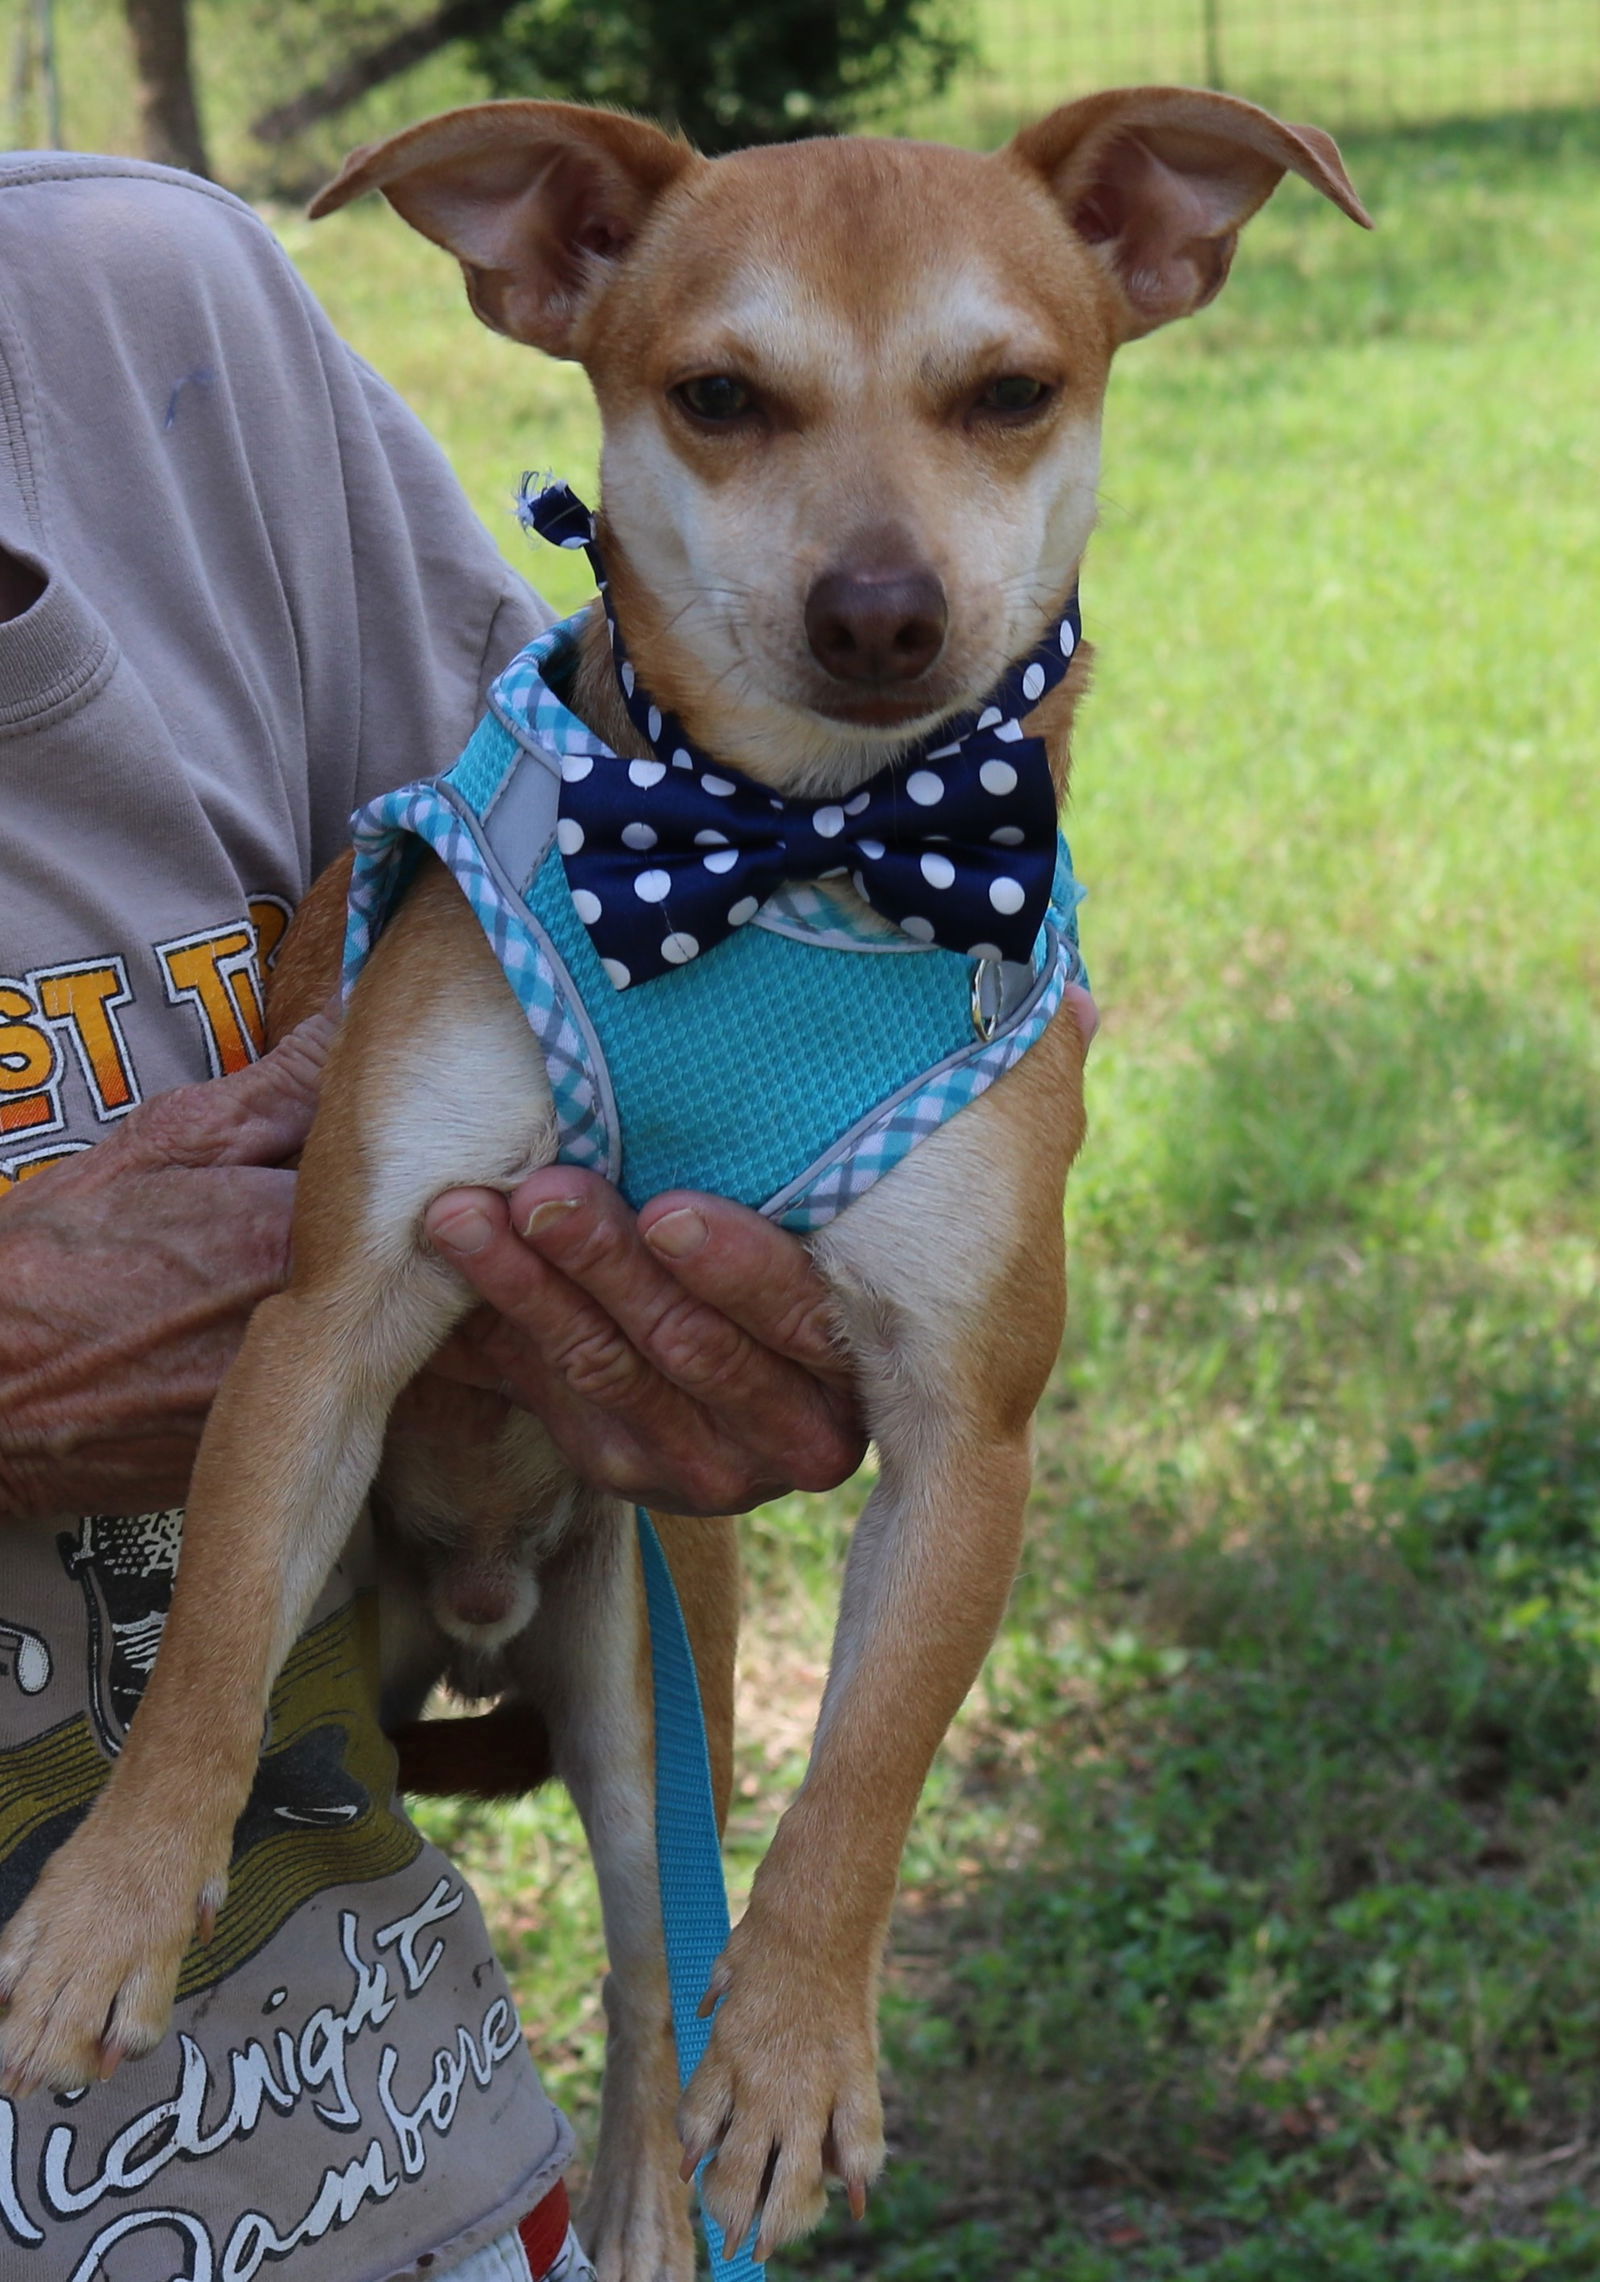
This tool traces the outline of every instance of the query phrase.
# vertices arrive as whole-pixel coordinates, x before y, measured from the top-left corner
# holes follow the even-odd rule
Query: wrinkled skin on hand
[[[205,1416],[256,1303],[281,1285],[287,1273],[294,1176],[285,1166],[304,1142],[333,1025],[320,1015],[246,1071],[169,1092],[136,1110],[101,1144],[23,1182],[0,1200],[0,1512],[26,1517],[75,1510],[153,1510],[182,1503]]]

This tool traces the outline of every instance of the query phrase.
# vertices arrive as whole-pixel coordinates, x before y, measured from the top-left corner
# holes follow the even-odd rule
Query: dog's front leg
[[[182,1954],[223,1901],[234,1826],[253,1782],[271,1684],[352,1523],[376,1468],[389,1405],[470,1303],[465,1285],[420,1246],[417,1231],[426,1202],[453,1178],[510,1182],[549,1151],[549,1089],[528,1027],[454,884],[436,868],[419,874],[411,902],[379,945],[329,1067],[296,1201],[294,1286],[258,1309],[210,1417],[196,1468],[175,1594],[152,1678],[104,1792],[7,1926],[0,1953],[5,2088],[78,2087],[164,2035]]]
[[[182,1957],[197,1929],[205,1938],[225,1896],[233,1830],[255,1776],[270,1685],[344,1539],[377,1462],[390,1397],[438,1342],[431,1323],[395,1375],[379,1375],[358,1313],[285,1294],[259,1308],[212,1416],[196,1476],[173,1608],[153,1675],[112,1775],[83,1824],[49,1862],[0,1945],[0,1987],[10,2000],[3,2033],[6,2089],[73,2088],[152,2048],[164,2034]]]
[[[854,1206],[816,1248],[834,1283],[880,1461],[880,1478],[854,1533],[832,1663],[807,1778],[782,1822],[712,1984],[721,2001],[710,2048],[679,2109],[687,2167],[715,2147],[706,2200],[734,2241],[760,2216],[759,2256],[816,2222],[829,2172],[843,2179],[858,2212],[884,2153],[877,2077],[876,1982],[905,1837],[931,1759],[994,1637],[1015,1571],[1030,1474],[1030,1420],[1058,1347],[1064,1308],[1060,1196],[1081,1131],[1081,1041],[1070,1019],[1057,1021],[1020,1066]]]

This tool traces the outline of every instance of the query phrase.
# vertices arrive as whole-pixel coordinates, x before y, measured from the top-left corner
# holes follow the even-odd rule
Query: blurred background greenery
[[[885,2282],[1433,2282],[1589,2282],[1600,2269],[1600,1916],[1600,1469],[1596,871],[1600,16],[1558,0],[1539,5],[1088,7],[987,0],[972,14],[916,15],[904,102],[882,81],[860,103],[878,121],[992,142],[1027,108],[1118,77],[1213,77],[1337,129],[1379,232],[1367,239],[1291,182],[1251,230],[1224,298],[1195,322],[1126,352],[1110,396],[1102,516],[1083,591],[1101,666],[1081,732],[1071,824],[1105,1026],[1091,1062],[1092,1136],[1068,1197],[1073,1319],[1043,1418],[1028,1559],[1002,1639],[932,1781],[909,1855],[886,1998],[893,2165],[863,2228],[839,2221],[775,2272]],[[583,380],[476,329],[450,264],[374,207],[309,228],[282,202],[267,210],[339,325],[430,421],[508,554],[565,605],[582,597],[579,566],[521,542],[508,503],[526,464],[593,481],[596,432]],[[545,1797],[509,1811],[426,1809],[484,1891],[538,2051],[582,2121],[592,2118],[601,2039],[593,1888],[569,1809]],[[219,172],[261,197],[331,166],[343,144],[486,89],[483,49],[458,40],[291,143],[262,147],[248,124],[332,68],[314,1],[208,0],[194,19],[203,117]],[[742,1889],[802,1768],[857,1485],[752,1519],[733,1877]],[[56,0],[61,114],[70,141],[138,148],[140,125],[111,0]],[[397,25],[373,0],[368,44]]]

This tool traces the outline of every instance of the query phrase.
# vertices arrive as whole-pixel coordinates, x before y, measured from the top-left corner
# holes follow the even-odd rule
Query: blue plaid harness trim
[[[715,1187],[801,1234],[823,1228],[950,1118],[992,1086],[1043,1034],[1069,983],[1087,983],[1074,916],[1081,893],[1062,839],[1049,910],[1028,965],[979,962],[864,923],[824,890],[793,882],[768,899],[749,925],[695,963],[622,995],[605,982],[574,912],[556,839],[556,807],[562,771],[623,764],[568,708],[550,681],[565,681],[579,620],[553,627],[518,656],[491,689],[488,713],[453,770],[378,798],[356,814],[344,977],[347,996],[426,846],[456,877],[526,1014],[546,1060],[559,1130],[559,1159],[599,1171],[638,1203],[668,1185]],[[657,1097],[721,1050],[725,1067],[698,1075],[735,1089],[743,1065],[738,1039],[771,1038],[774,978],[790,993],[837,992],[842,1023],[828,1069],[784,1062],[802,1154],[792,1173],[774,1180],[773,1119],[786,1113],[762,1100],[759,1144],[733,1137],[719,1154],[676,1163]],[[860,959],[794,964],[806,948],[875,957],[870,1017],[862,1019]],[[647,1011],[648,1029],[618,1028],[620,1004]],[[903,1074],[906,1043],[927,1042],[927,1065]],[[818,1142],[819,1102],[832,1130]],[[979,1031],[973,1010],[981,997],[987,1015]]]

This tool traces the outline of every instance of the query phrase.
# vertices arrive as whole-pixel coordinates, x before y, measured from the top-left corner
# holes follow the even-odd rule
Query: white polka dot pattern
[[[587,547],[604,605],[619,683],[644,750],[619,761],[575,721],[576,748],[563,750],[558,835],[571,887],[598,953],[636,985],[701,956],[787,884],[850,878],[863,899],[916,944],[938,944],[971,958],[1021,959],[1028,956],[1049,896],[1056,835],[1054,790],[1043,745],[1025,734],[1022,717],[1064,676],[1078,640],[1075,596],[1035,649],[1010,667],[979,709],[945,721],[932,740],[854,788],[819,797],[786,798],[698,749],[681,722],[640,687],[617,624],[591,514],[563,483],[534,490],[529,478],[518,512],[554,543]],[[551,713],[573,721],[552,695]]]

